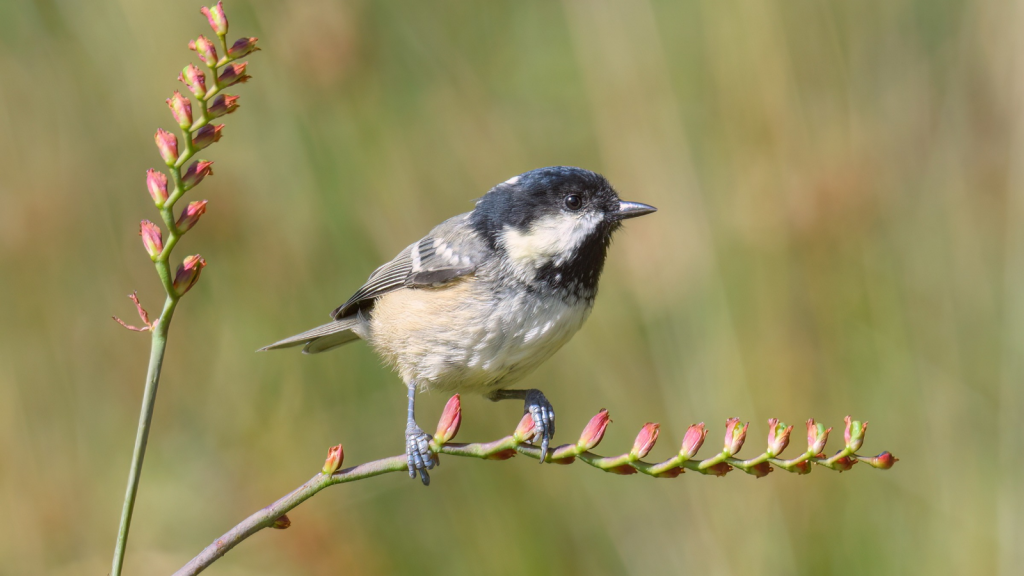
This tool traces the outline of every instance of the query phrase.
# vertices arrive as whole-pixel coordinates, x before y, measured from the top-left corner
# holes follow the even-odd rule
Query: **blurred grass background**
[[[225,138],[201,156],[216,160],[216,174],[191,195],[211,200],[208,213],[175,254],[202,253],[210,263],[174,321],[127,559],[127,574],[168,574],[229,527],[316,473],[330,444],[344,442],[348,464],[401,452],[405,390],[363,344],[313,358],[295,353],[254,354],[255,348],[319,323],[379,264],[499,181],[534,167],[567,163],[601,171],[627,198],[659,206],[658,215],[629,223],[614,244],[595,311],[583,332],[526,383],[543,389],[558,409],[560,440],[571,441],[593,412],[608,406],[615,421],[602,448],[624,451],[645,420],[664,424],[654,457],[667,457],[691,422],[711,422],[716,446],[725,417],[743,417],[759,443],[770,415],[798,425],[809,416],[839,427],[845,414],[872,421],[864,453],[891,450],[903,460],[889,473],[858,466],[851,473],[711,479],[690,474],[672,481],[605,475],[581,466],[541,468],[527,460],[484,463],[447,458],[428,490],[398,474],[332,489],[294,511],[290,530],[262,532],[214,566],[212,574],[1019,574],[1024,538],[1020,420],[1024,412],[1024,95],[1020,5],[990,0],[734,0],[417,2],[229,0],[232,34],[261,37],[238,113],[226,119]],[[119,328],[109,317],[135,314],[125,294],[136,288],[151,311],[159,310],[163,293],[137,236],[137,221],[154,216],[143,173],[159,164],[151,134],[174,125],[164,104],[190,55],[186,41],[208,31],[197,2],[9,0],[0,3],[0,435],[0,574],[105,574],[109,567],[141,397],[149,338]],[[490,440],[517,423],[521,406],[468,398],[461,440]],[[418,414],[427,429],[446,399],[423,400]]]

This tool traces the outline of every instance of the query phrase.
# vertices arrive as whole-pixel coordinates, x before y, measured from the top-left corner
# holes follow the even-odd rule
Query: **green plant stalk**
[[[166,300],[163,310],[152,332],[151,351],[145,386],[139,423],[129,475],[125,499],[123,506],[111,574],[117,576],[121,573],[132,515],[137,495],[143,461],[148,441],[158,384],[166,348],[168,330],[178,299],[169,295]]]

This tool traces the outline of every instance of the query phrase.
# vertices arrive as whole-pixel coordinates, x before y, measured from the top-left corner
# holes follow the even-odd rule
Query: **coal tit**
[[[331,314],[332,322],[269,345],[264,350],[304,345],[304,353],[319,353],[358,339],[366,340],[398,372],[408,388],[408,420],[405,434],[409,473],[427,483],[434,460],[428,444],[430,438],[414,421],[415,391],[477,392],[493,400],[520,399],[534,420],[544,462],[556,426],[553,407],[539,390],[508,390],[557,351],[580,329],[592,308],[612,234],[625,219],[655,212],[655,207],[621,200],[603,175],[579,168],[559,166],[532,170],[499,184],[478,200],[474,210],[447,220],[371,274],[365,284]]]

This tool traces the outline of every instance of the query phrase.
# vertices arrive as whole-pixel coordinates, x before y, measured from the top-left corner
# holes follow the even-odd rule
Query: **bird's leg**
[[[537,436],[541,437],[541,452],[540,463],[544,462],[547,456],[550,442],[555,432],[555,413],[552,406],[541,391],[536,389],[526,390],[496,390],[487,396],[490,400],[495,401],[510,399],[524,400],[524,414],[529,413],[533,420]]]
[[[433,468],[435,464],[434,456],[429,447],[431,437],[418,426],[415,420],[414,412],[416,385],[415,380],[407,383],[408,391],[408,417],[405,435],[406,439],[406,452],[410,477],[415,478],[418,470],[423,485],[429,485],[430,479],[427,470]]]

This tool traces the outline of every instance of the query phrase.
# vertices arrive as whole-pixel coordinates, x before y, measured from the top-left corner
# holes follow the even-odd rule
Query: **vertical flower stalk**
[[[134,328],[115,318],[121,325],[137,331],[148,331],[151,335],[151,350],[139,423],[111,571],[111,576],[120,576],[148,438],[171,318],[179,301],[198,281],[206,262],[199,254],[186,257],[173,271],[170,257],[180,238],[194,227],[206,211],[207,200],[193,201],[176,213],[176,203],[212,173],[212,162],[200,159],[189,163],[197,152],[221,140],[223,124],[211,125],[211,120],[230,114],[238,108],[238,96],[222,94],[224,88],[247,81],[246,64],[235,60],[258,50],[255,38],[241,38],[228,47],[226,40],[229,25],[221,3],[201,10],[213,29],[217,43],[202,36],[188,44],[207,69],[208,75],[191,63],[178,76],[188,91],[175,91],[166,102],[182,137],[159,128],[155,135],[156,147],[168,173],[153,169],[147,172],[146,185],[165,229],[145,219],[140,225],[143,247],[152,260],[166,295],[164,306],[158,319],[150,324],[144,308],[135,301],[146,328]],[[288,521],[283,515],[280,519],[282,529]],[[187,97],[189,93],[195,98],[194,103]]]

